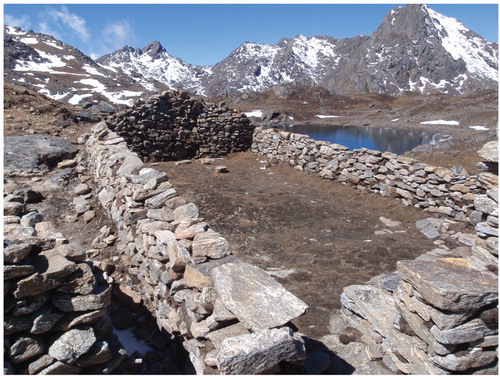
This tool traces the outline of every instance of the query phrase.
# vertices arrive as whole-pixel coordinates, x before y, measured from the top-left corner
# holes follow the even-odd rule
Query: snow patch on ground
[[[108,66],[99,64],[97,64],[101,67],[116,73],[119,71],[117,69],[111,66]]]
[[[58,49],[63,50],[63,47],[57,45],[55,42],[51,41],[44,41],[44,43],[50,46]]]
[[[7,33],[13,35],[24,35],[28,33],[25,31],[19,30],[21,31],[16,31],[16,29],[15,28],[11,26],[7,26]]]
[[[342,116],[332,115],[316,115],[317,118],[323,119],[332,118],[337,118]]]
[[[93,95],[91,94],[84,94],[80,95],[76,94],[77,95],[74,95],[67,101],[71,104],[76,105],[83,99],[87,97],[89,97]]]
[[[261,110],[255,110],[248,112],[244,112],[244,114],[248,117],[262,117],[263,113],[263,111]]]
[[[83,79],[78,82],[88,86],[94,87],[91,89],[86,89],[88,90],[99,93],[106,97],[110,102],[117,104],[132,105],[133,100],[129,98],[123,98],[128,95],[128,96],[132,95],[137,96],[142,94],[142,92],[133,92],[129,91],[115,92],[110,92],[106,91],[107,87],[96,79]]]
[[[432,120],[430,121],[425,121],[420,123],[420,124],[427,125],[459,125],[459,123],[458,121],[440,120]]]
[[[137,339],[134,335],[129,329],[123,330],[118,330],[113,327],[113,333],[116,334],[119,340],[126,350],[128,355],[131,356],[136,350],[139,354],[143,355],[150,351],[155,351],[147,345],[145,341]]]
[[[60,58],[56,56],[52,55],[40,50],[36,50],[42,58],[49,61],[43,63],[39,63],[31,61],[25,61],[21,64],[17,64],[14,70],[17,71],[36,71],[50,73],[64,73],[62,72],[56,72],[52,70],[52,68],[61,67],[65,67],[67,64]]]
[[[24,37],[26,38],[22,38],[21,37],[20,42],[27,44],[31,44],[34,45],[38,44],[38,39],[33,37]]]
[[[105,77],[107,76],[101,73],[95,68],[87,65],[83,65],[82,68],[87,72],[92,75],[97,75]]]
[[[469,126],[469,128],[479,131],[485,130],[489,130],[489,128],[484,126]]]

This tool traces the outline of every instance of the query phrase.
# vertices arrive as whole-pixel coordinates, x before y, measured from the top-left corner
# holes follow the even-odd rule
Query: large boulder
[[[78,153],[78,148],[67,140],[61,138],[48,135],[27,135],[23,136],[8,136],[4,137],[4,167],[5,173],[21,173],[26,172],[41,171],[51,167],[55,167],[57,163],[65,159],[73,158]]]
[[[478,152],[479,155],[486,160],[491,162],[495,162],[498,163],[498,141],[494,140],[496,141],[491,141],[485,144]]]

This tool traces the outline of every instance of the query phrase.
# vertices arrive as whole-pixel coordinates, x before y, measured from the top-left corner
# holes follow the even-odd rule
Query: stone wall
[[[112,332],[111,320],[107,313],[111,297],[111,287],[107,282],[103,273],[90,262],[86,262],[86,252],[78,247],[68,243],[62,234],[55,231],[47,226],[51,222],[40,222],[38,213],[32,211],[21,218],[17,215],[23,211],[12,211],[14,205],[7,204],[5,209],[7,233],[4,242],[4,374],[75,374],[79,373],[96,374],[111,373],[128,354]],[[7,197],[9,203],[25,205],[21,200],[22,195],[11,195]]]
[[[87,144],[89,170],[98,186],[97,194],[101,203],[116,226],[118,238],[116,244],[121,262],[117,267],[127,279],[122,282],[139,294],[156,319],[159,327],[185,338],[184,344],[198,373],[217,371],[229,374],[249,374],[276,371],[281,361],[298,362],[305,358],[304,341],[289,325],[289,321],[301,315],[308,309],[305,304],[286,290],[263,270],[239,260],[231,254],[231,248],[226,239],[214,231],[200,217],[196,206],[179,197],[164,173],[146,167],[136,153],[129,150],[125,140],[101,122],[95,126]]]
[[[475,225],[479,225],[484,231],[496,233],[494,229],[485,221],[480,211],[475,210],[474,201],[478,194],[484,194],[488,188],[495,186],[497,177],[489,173],[483,173],[478,176],[470,175],[459,165],[451,169],[426,165],[415,160],[387,152],[381,152],[364,148],[351,151],[345,146],[332,143],[314,140],[304,135],[260,127],[255,129],[252,151],[265,156],[289,163],[296,168],[311,173],[316,173],[325,178],[353,185],[359,190],[373,192],[398,199],[407,206],[413,206],[427,211],[446,215],[461,221],[469,220]]]
[[[473,209],[480,214],[483,221],[476,225],[476,234],[463,234],[457,239],[464,245],[453,249],[434,249],[412,260],[397,261],[397,271],[389,275],[378,276],[366,285],[355,285],[346,287],[341,296],[342,307],[341,314],[345,321],[363,334],[363,340],[369,347],[372,359],[380,359],[395,372],[399,371],[408,374],[434,374],[467,373],[498,374],[498,188],[475,196]]]
[[[481,370],[481,374],[497,374],[498,322],[498,279],[496,274],[476,269],[464,258],[452,253],[444,254],[434,251],[423,255],[415,260],[398,261],[397,272],[380,277],[365,285],[354,285],[346,287],[341,296],[342,305],[341,316],[349,325],[362,333],[362,340],[367,344],[372,360],[380,359],[393,371],[408,374],[447,374],[461,372],[470,373]]]
[[[219,106],[206,103],[201,99],[191,99],[187,92],[168,91],[159,95],[150,97],[144,104],[136,106],[132,109],[113,115],[106,120],[110,129],[116,132],[127,141],[132,150],[139,154],[143,161],[160,161],[204,157],[220,157],[232,153],[249,149],[251,144],[253,127],[247,117],[242,113],[228,108],[223,101]]]
[[[289,163],[298,169],[317,174],[325,178],[353,185],[358,189],[396,198],[406,205],[424,209],[428,212],[466,222],[475,228],[477,234],[462,234],[457,238],[465,246],[454,249],[433,249],[414,260],[398,261],[396,273],[377,277],[364,285],[346,286],[341,296],[341,318],[360,333],[370,359],[383,361],[392,371],[408,374],[444,374],[462,372],[497,373],[498,319],[498,177],[489,173],[482,173],[478,176],[468,174],[459,166],[449,169],[431,166],[395,154],[364,149],[350,151],[344,146],[310,139],[306,136],[272,129],[256,128],[252,148],[254,152]],[[439,219],[422,221],[423,232],[432,237],[431,231],[439,235]]]

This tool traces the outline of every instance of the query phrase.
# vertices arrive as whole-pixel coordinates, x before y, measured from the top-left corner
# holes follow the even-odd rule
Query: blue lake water
[[[342,145],[347,147],[351,150],[362,148],[378,150],[383,152],[388,151],[400,155],[422,144],[435,144],[450,137],[441,133],[422,131],[383,128],[361,127],[336,126],[314,125],[303,125],[300,124],[287,128],[288,131],[301,134],[305,134],[313,139],[321,141],[326,141]]]

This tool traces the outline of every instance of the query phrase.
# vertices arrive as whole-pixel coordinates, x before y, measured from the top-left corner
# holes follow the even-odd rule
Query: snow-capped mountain
[[[112,103],[130,104],[132,100],[169,87],[181,88],[194,93],[210,97],[248,91],[264,91],[281,84],[294,83],[303,86],[320,86],[338,93],[383,93],[393,95],[404,92],[461,94],[480,89],[498,89],[498,44],[489,42],[456,20],[438,13],[424,5],[413,4],[391,10],[374,34],[339,40],[328,36],[284,38],[276,45],[244,43],[223,60],[213,66],[194,66],[170,55],[159,42],[154,42],[141,49],[126,47],[100,58],[95,62],[77,50],[49,36],[7,27],[4,35],[5,54],[4,58],[7,76],[11,81],[24,82],[55,98],[74,103],[80,103],[99,95]]]
[[[230,94],[237,91],[265,91],[279,84],[294,82],[300,85],[323,85],[324,79],[330,70],[337,65],[341,56],[337,48],[338,40],[325,36],[307,38],[300,35],[292,39],[284,39],[275,45],[245,43],[235,50],[226,58],[214,66],[211,73],[204,81],[208,92],[212,95],[219,95]]]
[[[482,88],[498,88],[498,44],[489,42],[463,25],[458,20],[442,15],[423,5],[409,5],[404,7],[398,7],[387,14],[379,28],[349,56],[349,63],[345,62],[329,77],[326,86],[335,89],[339,87],[343,90],[359,92],[379,92],[393,95],[403,91],[414,91],[422,93],[443,93],[456,94],[465,93]]]
[[[171,56],[159,42],[156,41],[141,49],[137,49],[127,46],[122,49],[111,54],[105,55],[99,58],[96,62],[103,66],[107,67],[114,68],[128,75],[134,75],[142,77],[146,80],[157,80],[173,88],[181,88],[191,92],[203,95],[204,89],[200,79],[205,76],[210,74],[211,67],[202,67],[196,66],[186,63],[178,58]]]
[[[458,20],[444,16],[423,5],[409,5],[397,8],[388,13],[379,28],[371,35],[340,40],[330,37],[305,37],[300,35],[292,39],[284,39],[276,45],[243,44],[225,59],[214,66],[205,84],[207,93],[214,95],[229,94],[236,91],[266,90],[281,83],[296,82],[323,86],[338,93],[382,93],[394,95],[406,91],[414,91],[422,93],[439,93],[460,94],[483,88],[498,88],[498,47],[465,27]]]
[[[48,35],[24,31],[19,28],[6,26],[4,30],[4,59],[5,81],[17,84],[22,84],[51,98],[73,104],[96,103],[103,101],[114,106],[125,105],[131,105],[135,100],[167,88],[165,84],[142,78],[135,78],[119,73],[113,67],[103,67],[78,50]]]

